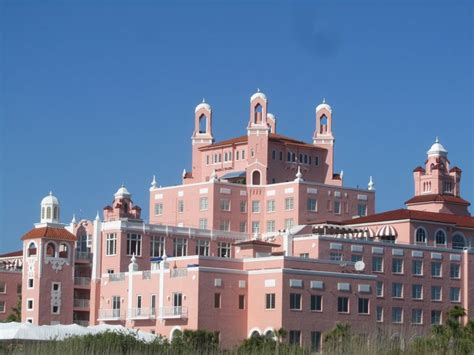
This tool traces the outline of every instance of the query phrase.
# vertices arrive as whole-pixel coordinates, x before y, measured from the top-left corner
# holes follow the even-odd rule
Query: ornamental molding
[[[56,273],[60,270],[62,270],[64,264],[65,264],[69,265],[69,263],[67,260],[67,259],[56,257],[45,257],[45,264],[51,264],[52,268]]]

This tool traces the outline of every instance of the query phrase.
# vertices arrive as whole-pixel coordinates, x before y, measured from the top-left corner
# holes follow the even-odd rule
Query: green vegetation
[[[145,343],[137,339],[134,335],[109,332],[99,334],[73,337],[60,341],[38,342],[20,342],[0,343],[0,354],[62,354],[116,354],[131,355],[135,354],[198,355],[210,354],[221,355],[275,355],[306,355],[312,353],[307,349],[287,344],[287,332],[283,329],[277,329],[269,336],[255,336],[245,340],[238,346],[231,350],[218,350],[218,334],[202,330],[194,331],[187,330],[176,333],[171,342],[162,337],[157,337],[153,343]],[[457,305],[446,314],[446,321],[444,325],[434,326],[430,335],[407,340],[402,338],[394,338],[384,334],[375,332],[366,336],[354,333],[348,324],[337,324],[334,328],[323,335],[324,354],[337,355],[349,354],[362,355],[417,355],[422,354],[437,355],[446,354],[451,355],[474,354],[474,320],[470,319],[464,327],[459,321],[460,317],[465,317],[466,311]]]

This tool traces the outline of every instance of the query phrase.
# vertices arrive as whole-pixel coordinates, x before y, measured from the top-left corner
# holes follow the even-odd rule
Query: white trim
[[[176,330],[180,330],[178,331],[182,332],[181,327],[182,326],[174,326],[170,331],[170,337],[169,335],[170,342],[173,338],[173,334],[175,331]]]

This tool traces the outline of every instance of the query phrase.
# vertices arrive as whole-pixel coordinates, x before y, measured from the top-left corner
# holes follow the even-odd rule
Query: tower
[[[313,144],[324,149],[326,152],[322,159],[323,167],[325,170],[325,182],[329,183],[333,180],[334,162],[334,144],[335,140],[332,131],[332,109],[330,105],[326,103],[324,98],[323,102],[317,106],[315,110],[316,126],[313,137]]]
[[[192,168],[191,177],[187,174],[183,174],[183,179],[201,178],[201,173],[202,155],[198,148],[212,144],[214,140],[212,133],[212,110],[210,105],[203,99],[202,103],[198,104],[195,109],[195,126],[193,134],[191,138],[192,142]]]
[[[23,275],[22,302],[22,321],[39,325],[46,324],[70,324],[73,320],[74,258],[74,248],[76,237],[66,229],[64,225],[59,223],[59,200],[51,193],[41,201],[41,222],[34,225],[36,226],[22,237],[23,245],[23,261],[25,268]]]
[[[131,200],[132,195],[123,184],[121,186],[114,195],[114,200],[111,207],[110,205],[104,207],[104,220],[108,221],[126,219],[134,219],[139,220],[141,217],[141,208],[138,206],[134,206],[132,199]]]
[[[270,125],[268,121],[269,117],[267,111],[268,102],[266,95],[259,90],[250,97],[250,115],[247,130],[248,141],[247,176],[247,183],[254,185],[267,184],[268,149],[268,141],[272,124],[275,129],[275,120],[270,115]]]

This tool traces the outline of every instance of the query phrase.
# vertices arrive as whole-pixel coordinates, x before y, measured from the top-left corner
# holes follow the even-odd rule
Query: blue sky
[[[1,1],[0,179],[0,253],[20,248],[19,238],[39,220],[39,202],[51,190],[61,200],[62,222],[69,222],[73,213],[84,218],[93,218],[96,212],[111,202],[114,193],[123,181],[148,219],[148,189],[153,173],[162,185],[179,184],[182,169],[190,167],[194,108],[204,96],[213,108],[214,137],[218,140],[244,134],[248,118],[249,96],[259,88],[268,95],[270,112],[276,114],[279,133],[310,141],[314,130],[314,109],[324,96],[333,108],[333,128],[336,139],[335,164],[337,170],[344,169],[345,186],[366,186],[370,174],[374,176],[377,193],[376,211],[398,208],[413,194],[412,169],[424,162],[427,151],[437,135],[448,150],[451,163],[463,168],[462,197],[474,201],[474,151],[473,134],[474,100],[474,5],[469,1],[358,1],[357,5],[349,1],[281,2],[230,2],[86,1],[5,1]]]

